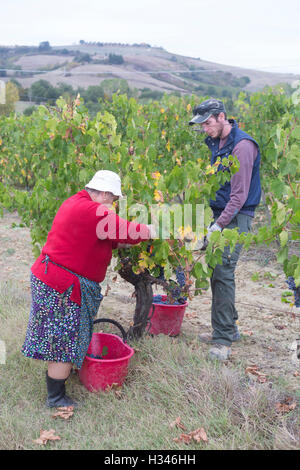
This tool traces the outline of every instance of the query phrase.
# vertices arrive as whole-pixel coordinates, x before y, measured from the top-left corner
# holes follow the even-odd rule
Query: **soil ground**
[[[288,290],[281,266],[276,263],[276,248],[263,247],[242,253],[236,272],[236,304],[239,314],[239,329],[243,339],[233,344],[231,362],[247,366],[256,365],[261,373],[266,375],[268,381],[286,386],[292,391],[299,391],[300,375],[300,362],[296,357],[296,338],[299,337],[300,310],[281,301],[282,293]],[[18,214],[5,212],[0,221],[0,283],[12,282],[21,284],[24,292],[28,292],[28,305],[30,308],[30,267],[34,260],[32,253],[29,229],[21,226]],[[112,265],[108,271],[107,279],[103,286],[102,292],[106,294],[103,300],[98,316],[117,319],[127,329],[132,321],[135,305],[132,286],[115,274]],[[210,333],[210,291],[206,291],[188,303],[179,338],[197,341],[198,333]],[[203,343],[203,348],[208,350],[209,346]]]

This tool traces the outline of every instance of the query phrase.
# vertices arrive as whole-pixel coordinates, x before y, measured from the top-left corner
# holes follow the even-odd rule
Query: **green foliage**
[[[49,41],[44,41],[40,43],[38,49],[39,52],[46,52],[51,51],[52,47],[50,45]]]
[[[294,90],[293,94],[287,95],[282,87],[276,87],[275,89],[267,88],[262,92],[253,94],[249,103],[245,102],[245,95],[241,94],[236,104],[239,110],[242,122],[241,126],[247,130],[260,144],[262,159],[261,177],[267,205],[271,214],[271,223],[269,227],[262,227],[254,241],[260,243],[269,243],[276,238],[280,242],[280,247],[277,257],[278,261],[283,264],[286,275],[296,275],[298,286],[300,283],[300,278],[297,274],[300,269],[299,256],[296,263],[294,256],[289,256],[290,242],[300,239],[300,187],[299,183],[300,167],[300,129],[299,125],[300,109],[299,90]]]
[[[288,96],[280,91],[269,90],[253,95],[250,100],[242,94],[234,104],[241,126],[257,139],[262,149],[262,182],[270,214],[270,224],[260,228],[257,234],[239,235],[235,229],[212,233],[206,252],[193,251],[198,240],[204,236],[212,218],[209,201],[221,185],[225,183],[239,167],[237,159],[231,156],[221,163],[231,171],[216,172],[216,167],[209,166],[209,152],[202,139],[188,125],[193,106],[200,100],[193,96],[187,97],[164,96],[161,100],[142,104],[124,94],[112,94],[111,100],[100,100],[99,111],[92,118],[81,98],[69,103],[60,97],[54,108],[41,106],[29,116],[12,116],[0,119],[1,165],[3,169],[0,186],[0,201],[4,207],[18,210],[23,222],[30,228],[36,255],[44,243],[57,209],[66,198],[83,188],[98,169],[109,169],[120,174],[129,209],[138,203],[143,204],[150,215],[150,206],[155,206],[155,216],[158,221],[170,216],[170,223],[159,230],[164,239],[155,239],[150,253],[146,242],[129,250],[135,274],[147,270],[154,276],[158,275],[157,266],[163,266],[167,278],[172,277],[176,266],[181,265],[186,273],[186,295],[199,292],[207,286],[211,270],[220,261],[224,247],[229,245],[231,252],[238,241],[247,249],[252,243],[263,244],[279,240],[278,261],[282,263],[286,274],[295,276],[296,284],[300,283],[300,258],[289,253],[291,242],[299,240],[300,205],[299,170],[299,105],[294,96]],[[178,208],[185,211],[189,205],[194,208],[201,204],[204,225],[199,232],[195,210],[187,223],[183,215],[178,218]],[[90,99],[96,99],[98,91],[95,86],[90,92]],[[135,211],[127,214],[129,219],[142,217]]]
[[[48,100],[51,100],[51,103],[59,97],[59,90],[58,90],[47,81],[42,79],[33,83],[30,88],[30,92],[34,99],[34,101],[38,103],[45,102]]]
[[[8,115],[14,111],[15,104],[19,99],[19,94],[17,86],[13,83],[9,81],[5,85],[5,102],[6,103],[0,104],[0,116],[3,115]]]
[[[142,89],[140,94],[139,97],[142,100],[158,100],[162,99],[164,93],[157,90],[152,90],[148,88],[143,88],[145,89]]]
[[[121,55],[110,53],[108,57],[108,63],[110,64],[114,64],[119,65],[124,63],[124,59],[122,55]]]
[[[83,63],[87,62],[88,63],[92,61],[90,54],[86,53],[77,52],[74,58],[74,62]]]

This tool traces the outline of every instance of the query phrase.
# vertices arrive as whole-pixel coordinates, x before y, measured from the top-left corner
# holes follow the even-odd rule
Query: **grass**
[[[52,419],[53,410],[45,408],[46,391],[45,386],[46,363],[25,358],[20,352],[26,329],[30,304],[30,293],[19,284],[6,282],[0,285],[0,315],[1,325],[0,340],[5,341],[7,352],[6,364],[0,366],[0,449],[41,449],[33,440],[39,437],[40,430],[55,429],[55,433],[61,437],[61,441],[51,442],[42,448],[49,449],[100,450],[195,450],[208,449],[212,450],[235,449],[299,449],[300,440],[299,421],[299,406],[293,411],[285,415],[278,415],[275,406],[286,393],[283,384],[270,387],[268,383],[258,383],[248,380],[242,363],[220,364],[206,360],[207,346],[197,343],[195,338],[184,336],[174,339],[161,335],[154,337],[145,336],[140,342],[133,345],[137,350],[131,362],[130,370],[120,396],[112,392],[91,394],[80,383],[77,374],[72,374],[67,383],[68,394],[84,404],[69,421]],[[209,443],[192,442],[188,445],[173,441],[183,432],[187,433],[201,427],[205,428]],[[179,416],[186,430],[169,426]]]

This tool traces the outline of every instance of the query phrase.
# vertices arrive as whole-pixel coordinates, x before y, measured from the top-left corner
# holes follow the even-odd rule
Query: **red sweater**
[[[52,261],[80,275],[98,283],[103,281],[112,257],[112,249],[116,248],[118,243],[136,244],[149,238],[149,228],[145,225],[127,221],[119,217],[115,212],[96,202],[92,201],[87,191],[83,190],[69,198],[61,205],[53,221],[52,227],[48,235],[46,243],[42,249],[41,255],[37,259],[30,270],[40,280],[60,293],[64,292],[67,288],[74,284],[71,296],[71,300],[81,305],[80,280],[74,275],[50,262],[49,263],[45,274],[46,264],[42,262],[47,254]]]

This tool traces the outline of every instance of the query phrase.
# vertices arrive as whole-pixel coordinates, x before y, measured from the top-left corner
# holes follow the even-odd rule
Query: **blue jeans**
[[[213,271],[210,281],[212,294],[211,320],[213,331],[212,338],[213,342],[230,346],[232,342],[235,331],[235,323],[238,318],[238,314],[235,305],[235,270],[242,247],[240,244],[237,244],[233,252],[231,254],[229,247],[225,247],[222,257],[222,264],[217,265]],[[237,227],[239,228],[239,233],[245,232],[249,232],[251,228],[252,217],[242,214],[237,214],[226,228],[230,229]]]

